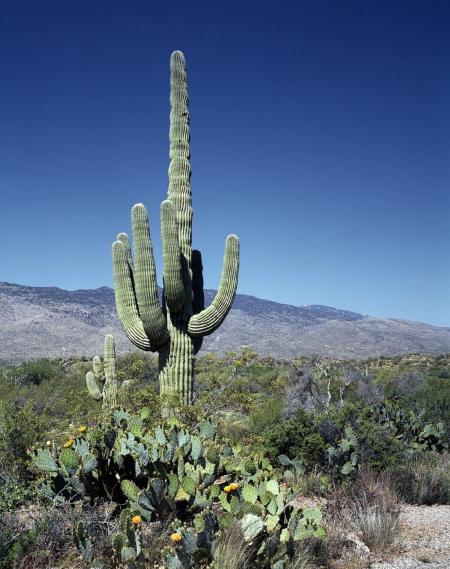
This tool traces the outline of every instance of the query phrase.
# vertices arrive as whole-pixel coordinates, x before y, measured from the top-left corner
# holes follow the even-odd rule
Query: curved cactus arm
[[[134,252],[134,267],[133,272],[138,311],[143,327],[151,345],[160,346],[166,343],[169,339],[165,315],[159,303],[156,271],[147,212],[143,204],[136,204],[132,209],[132,221]]]
[[[179,242],[178,228],[176,216],[176,211],[173,205],[170,201],[166,200],[161,203],[161,231],[163,251],[164,279],[164,298],[171,313],[178,313],[182,308],[185,301],[185,291],[182,274],[181,252]]]
[[[234,300],[237,288],[239,265],[239,240],[237,236],[233,235],[229,235],[226,241],[224,258],[221,279],[218,291],[210,306],[199,313],[191,317],[188,324],[188,332],[191,337],[205,336],[215,331],[223,321],[231,307]]]
[[[95,376],[94,372],[90,371],[86,374],[86,382],[89,393],[94,399],[98,401],[103,398],[103,392],[102,394],[103,387],[100,383]]]
[[[131,269],[128,263],[126,248],[122,240],[118,240],[113,243],[112,248],[114,283],[116,305],[118,317],[129,340],[140,349],[146,351],[156,351],[157,347],[151,344],[146,334],[138,312]]]
[[[131,271],[133,271],[133,263],[131,251],[131,246],[127,234],[123,232],[122,232],[117,235],[117,240],[122,242],[124,244],[126,255],[127,261],[129,265]]]

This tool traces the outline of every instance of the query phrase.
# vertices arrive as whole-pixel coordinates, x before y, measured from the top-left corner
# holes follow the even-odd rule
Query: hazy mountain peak
[[[398,319],[382,319],[322,305],[303,305],[295,306],[262,299],[249,295],[238,294],[229,315],[217,333],[204,339],[203,352],[210,350],[219,353],[239,349],[243,346],[251,346],[261,354],[277,357],[290,357],[315,354],[337,358],[355,358],[416,352],[434,354],[450,352],[450,329]],[[119,351],[135,349],[125,337],[115,315],[114,292],[108,287],[68,291],[55,287],[37,287],[0,282],[0,363],[5,364],[46,356],[53,357],[101,353],[104,334],[114,333]],[[206,305],[210,303],[216,292],[208,288],[205,292]]]

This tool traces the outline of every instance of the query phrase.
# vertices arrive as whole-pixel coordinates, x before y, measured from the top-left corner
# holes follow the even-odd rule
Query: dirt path
[[[371,569],[450,569],[450,506],[403,506],[400,518],[401,526],[400,535],[395,548],[395,553],[386,557],[383,561],[379,560],[370,564]]]

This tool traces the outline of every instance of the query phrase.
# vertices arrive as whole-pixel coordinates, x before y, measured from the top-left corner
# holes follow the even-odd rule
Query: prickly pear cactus
[[[164,266],[163,277],[164,288],[162,306],[159,301],[155,266],[147,212],[142,204],[135,205],[132,210],[132,225],[134,248],[134,260],[131,254],[131,247],[126,233],[120,233],[112,248],[116,304],[119,318],[130,341],[142,350],[159,352],[160,380],[160,393],[176,397],[186,405],[192,402],[195,353],[200,349],[202,337],[212,333],[220,326],[230,309],[236,293],[239,267],[239,239],[234,235],[229,235],[226,240],[222,274],[218,291],[211,305],[204,309],[204,299],[201,254],[192,249],[192,207],[191,203],[188,94],[184,54],[176,50],[171,57],[170,163],[168,197],[161,205],[161,228]]]
[[[87,503],[97,500],[106,500],[116,505],[114,516],[119,516],[118,532],[111,538],[116,566],[147,567],[153,552],[146,549],[144,538],[148,524],[171,521],[171,532],[166,537],[168,546],[160,552],[167,566],[188,569],[199,567],[222,567],[215,557],[215,543],[222,533],[237,525],[247,543],[257,542],[252,568],[274,567],[276,562],[288,562],[294,552],[294,543],[310,537],[320,538],[326,534],[319,505],[304,505],[267,458],[250,455],[219,441],[213,422],[207,421],[191,429],[170,421],[155,427],[146,420],[117,409],[111,416],[98,427],[81,431],[62,446],[36,451],[33,457],[34,466],[40,471],[41,496],[53,502],[65,499]],[[74,536],[76,545],[87,561],[96,555],[96,524],[76,525]],[[217,565],[206,565],[214,559]]]
[[[86,382],[89,393],[95,400],[102,401],[102,409],[104,413],[108,413],[117,407],[117,398],[119,387],[115,371],[116,359],[114,339],[112,335],[106,335],[104,345],[104,358],[103,363],[98,355],[93,358],[93,370],[86,373]],[[122,386],[126,383],[125,381]]]

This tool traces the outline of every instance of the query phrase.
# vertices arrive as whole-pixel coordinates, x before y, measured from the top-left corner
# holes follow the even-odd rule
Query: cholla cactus
[[[159,352],[161,394],[177,395],[183,403],[190,404],[192,400],[194,361],[196,352],[200,349],[202,337],[214,332],[225,319],[236,294],[239,263],[239,239],[234,235],[229,235],[226,240],[222,274],[218,291],[211,305],[204,310],[204,298],[201,256],[199,251],[192,250],[192,207],[191,203],[188,95],[184,54],[176,50],[171,57],[170,161],[168,197],[161,205],[161,226],[164,268],[163,279],[164,288],[162,307],[159,301],[155,266],[146,208],[140,203],[132,208],[132,227],[134,247],[134,260],[131,255],[131,247],[126,233],[120,233],[112,248],[116,303],[119,318],[130,341],[142,350]]]
[[[119,387],[115,370],[116,359],[114,339],[112,335],[105,336],[104,351],[104,358],[103,363],[98,355],[93,358],[93,371],[89,371],[86,375],[86,382],[89,393],[96,401],[102,401],[102,408],[104,412],[108,412],[117,406],[117,396]]]

